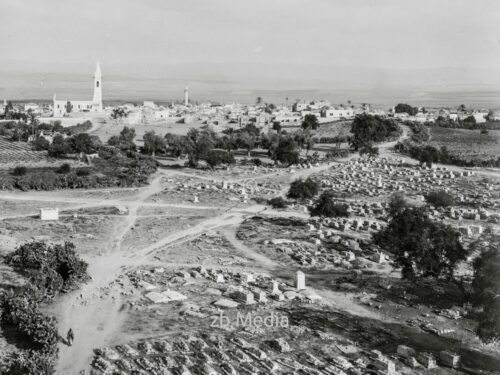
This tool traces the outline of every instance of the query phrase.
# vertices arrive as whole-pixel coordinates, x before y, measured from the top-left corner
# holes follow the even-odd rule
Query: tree
[[[462,104],[458,106],[457,110],[461,112],[465,112],[466,111],[466,107],[465,104]]]
[[[96,153],[101,144],[99,138],[95,136],[91,136],[87,133],[80,133],[75,135],[74,135],[66,140],[68,145],[74,152],[79,153],[91,154]]]
[[[459,262],[466,259],[468,252],[463,247],[460,241],[460,233],[450,226],[442,223],[432,221],[429,217],[426,207],[412,207],[406,206],[390,212],[389,221],[387,227],[374,234],[373,239],[375,244],[392,252],[395,257],[395,263],[402,268],[402,277],[409,279],[430,277],[437,278],[445,278],[449,280],[453,278],[454,271]]]
[[[247,151],[247,156],[250,157],[251,155],[251,151],[255,146],[256,140],[256,136],[252,133],[246,130],[243,130],[238,134],[237,143],[241,148],[245,148]]]
[[[189,164],[191,167],[195,167],[198,165],[198,161],[206,158],[208,152],[214,148],[215,140],[215,135],[212,131],[206,130],[201,132],[197,129],[193,128],[188,131],[186,138],[186,150],[188,154],[189,158]]]
[[[237,147],[236,132],[233,130],[235,129],[231,127],[226,129],[225,129],[221,132],[224,134],[220,141],[220,148],[223,148],[230,152]]]
[[[171,155],[175,157],[179,157],[183,154],[185,154],[188,152],[187,141],[186,137],[169,133],[165,135],[166,146],[167,144],[167,150]]]
[[[113,136],[108,140],[108,144],[112,146],[118,147],[120,150],[128,152],[136,152],[137,148],[134,142],[135,135],[135,129],[125,126],[120,133],[119,136]]]
[[[279,135],[280,131],[281,133],[282,127],[279,121],[275,121],[274,120],[272,129],[275,130]]]
[[[299,152],[298,147],[295,141],[289,136],[285,137],[280,137],[277,141],[270,145],[270,149],[269,150],[271,157],[274,161],[278,161],[283,164],[290,165],[299,163]]]
[[[71,112],[73,108],[73,106],[71,102],[69,101],[68,100],[65,106],[66,111],[68,114],[71,113]]]
[[[164,138],[158,135],[156,135],[154,131],[149,131],[144,134],[143,139],[144,143],[143,150],[146,154],[151,155],[154,159],[157,151],[164,152],[166,147],[166,142]]]
[[[302,128],[305,130],[309,129],[310,130],[317,130],[319,126],[319,122],[316,116],[312,114],[306,114],[302,123]]]
[[[318,194],[320,188],[319,183],[315,180],[309,177],[305,180],[299,179],[293,181],[290,186],[289,190],[287,194],[288,197],[294,199],[310,199],[314,197],[314,196]]]
[[[113,108],[113,109],[110,116],[113,120],[118,121],[122,120],[122,119],[127,117],[129,113],[125,109],[121,107],[116,107],[118,108]]]
[[[52,143],[49,148],[48,152],[49,156],[56,157],[62,157],[64,156],[71,151],[71,149],[62,135],[58,134],[53,138],[53,139]]]
[[[262,97],[258,96],[256,99],[256,105],[261,105],[262,103]]]
[[[276,109],[276,105],[272,103],[265,103],[264,113],[265,112],[270,114]]]
[[[351,131],[353,135],[350,140],[351,146],[355,151],[357,151],[366,145],[384,141],[392,138],[396,138],[400,135],[402,131],[398,124],[393,120],[367,114],[363,113],[363,114],[356,116],[352,124]]]
[[[218,150],[214,149],[209,151],[208,151],[205,157],[205,160],[210,167],[211,169],[215,169],[216,166],[223,164],[227,164],[227,165],[236,163],[233,154],[224,150]]]
[[[328,217],[348,217],[350,214],[347,205],[335,202],[335,197],[333,191],[324,191],[309,209],[311,216]]]
[[[402,192],[397,192],[393,194],[392,194],[390,198],[389,199],[387,211],[390,217],[393,217],[399,214],[405,209],[409,207],[409,205],[404,196]]]
[[[496,240],[488,241],[488,245],[484,245],[480,248],[481,254],[473,261],[474,276],[472,284],[474,292],[474,297],[473,301],[475,306],[482,307],[486,306],[493,300],[500,299],[500,250],[498,246],[500,242],[496,236]]]
[[[417,114],[418,113],[418,109],[419,108],[410,106],[409,104],[400,103],[395,106],[395,112],[398,113],[406,113],[411,116],[413,116]]]
[[[14,111],[13,103],[10,101],[8,101],[7,104],[4,109],[4,115],[5,119],[11,119],[11,115]]]
[[[420,163],[425,164],[429,169],[432,165],[440,160],[440,154],[438,150],[434,147],[432,146],[426,146],[419,150],[417,157]]]
[[[364,155],[368,155],[368,158],[375,158],[379,155],[379,151],[378,147],[374,147],[373,144],[369,143],[364,145],[359,149],[359,153],[362,157]]]
[[[474,275],[472,283],[473,295],[472,301],[474,306],[482,310],[479,316],[479,323],[476,330],[479,337],[486,342],[496,341],[500,340],[500,249],[499,251],[500,237],[497,235],[492,235],[485,241],[478,242],[479,248],[480,254],[473,262]]]
[[[443,190],[438,190],[440,191],[435,191],[428,193],[425,197],[427,203],[435,207],[448,207],[453,205],[455,200],[453,196],[453,195],[450,194]]]

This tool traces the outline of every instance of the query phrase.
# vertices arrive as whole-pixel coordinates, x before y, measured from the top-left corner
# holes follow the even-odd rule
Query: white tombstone
[[[195,194],[193,202],[195,203],[199,203],[198,195],[197,197]]]
[[[40,219],[44,221],[53,220],[58,220],[59,218],[59,212],[58,208],[43,208],[41,209],[40,210]]]
[[[305,274],[301,271],[297,271],[296,274],[296,288],[298,291],[306,289],[305,284]]]
[[[281,293],[280,289],[279,288],[279,282],[274,280],[273,279],[272,286],[272,290],[271,294],[277,294]]]

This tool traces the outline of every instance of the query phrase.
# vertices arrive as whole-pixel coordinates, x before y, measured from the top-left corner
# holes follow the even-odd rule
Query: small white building
[[[59,212],[58,208],[41,208],[40,211],[40,219],[43,221],[59,220]]]
[[[330,108],[323,110],[322,115],[322,117],[323,117],[334,120],[346,119],[350,119],[354,118],[354,110],[351,108]]]

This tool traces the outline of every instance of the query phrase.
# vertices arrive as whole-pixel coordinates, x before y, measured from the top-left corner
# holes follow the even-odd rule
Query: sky
[[[107,78],[109,97],[136,96],[169,96],[188,84],[200,97],[219,93],[254,94],[260,90],[276,91],[313,90],[331,94],[338,90],[361,92],[398,90],[416,95],[429,92],[442,92],[462,90],[500,92],[500,2],[496,0],[181,0],[0,0],[0,95],[45,96],[53,90],[70,94],[73,84],[76,91],[82,90],[98,59],[102,65],[105,86]]]

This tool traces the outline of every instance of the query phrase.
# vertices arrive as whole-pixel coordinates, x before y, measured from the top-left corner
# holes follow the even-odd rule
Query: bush
[[[298,179],[292,182],[289,189],[287,196],[293,199],[310,199],[317,195],[319,191],[320,187],[318,182],[311,178],[307,178],[306,180]]]
[[[33,350],[12,352],[4,360],[5,364],[2,369],[0,365],[0,373],[6,375],[52,375],[55,373],[56,357],[52,355],[43,353]]]
[[[430,139],[430,135],[429,128],[425,125],[421,123],[416,122],[412,122],[407,125],[409,125],[412,132],[411,139],[413,141],[417,143],[421,143],[426,142]]]
[[[26,175],[27,171],[27,168],[23,166],[17,166],[13,169],[12,174],[15,176],[22,176]]]
[[[62,174],[66,174],[70,172],[71,171],[71,167],[70,164],[66,163],[63,163],[59,168],[57,172]]]
[[[37,139],[32,142],[32,150],[35,151],[42,151],[47,150],[50,148],[50,144],[48,140],[47,140],[43,137],[38,137]]]
[[[90,175],[91,171],[89,168],[81,168],[76,171],[76,175],[81,177],[82,176],[86,176]]]
[[[441,191],[436,191],[428,193],[425,197],[427,203],[435,207],[446,207],[454,205],[454,197],[450,194],[444,191],[445,190],[439,190]]]
[[[286,200],[284,198],[280,197],[275,197],[273,198],[268,200],[267,203],[275,209],[283,209],[287,208],[288,204]]]
[[[251,160],[254,165],[257,166],[262,166],[263,164],[261,159],[259,158],[252,158]]]
[[[57,349],[58,334],[55,319],[44,315],[39,311],[37,302],[33,299],[33,295],[28,291],[20,295],[12,297],[3,296],[1,302],[2,314],[1,319],[2,327],[10,327],[15,328],[17,332],[26,338],[31,343],[31,349],[40,351],[44,353],[55,354]]]
[[[309,207],[309,209],[311,216],[328,217],[348,217],[350,214],[348,210],[348,206],[345,204],[336,203],[334,200],[334,195],[332,191],[324,191],[316,201],[312,207]]]
[[[80,259],[76,254],[74,244],[70,242],[65,242],[64,245],[58,244],[51,246],[44,242],[34,241],[23,244],[14,251],[5,256],[5,262],[31,278],[34,282],[35,287],[42,288],[46,291],[48,295],[52,296],[61,291],[71,289],[76,287],[88,278],[87,271],[87,263]]]

